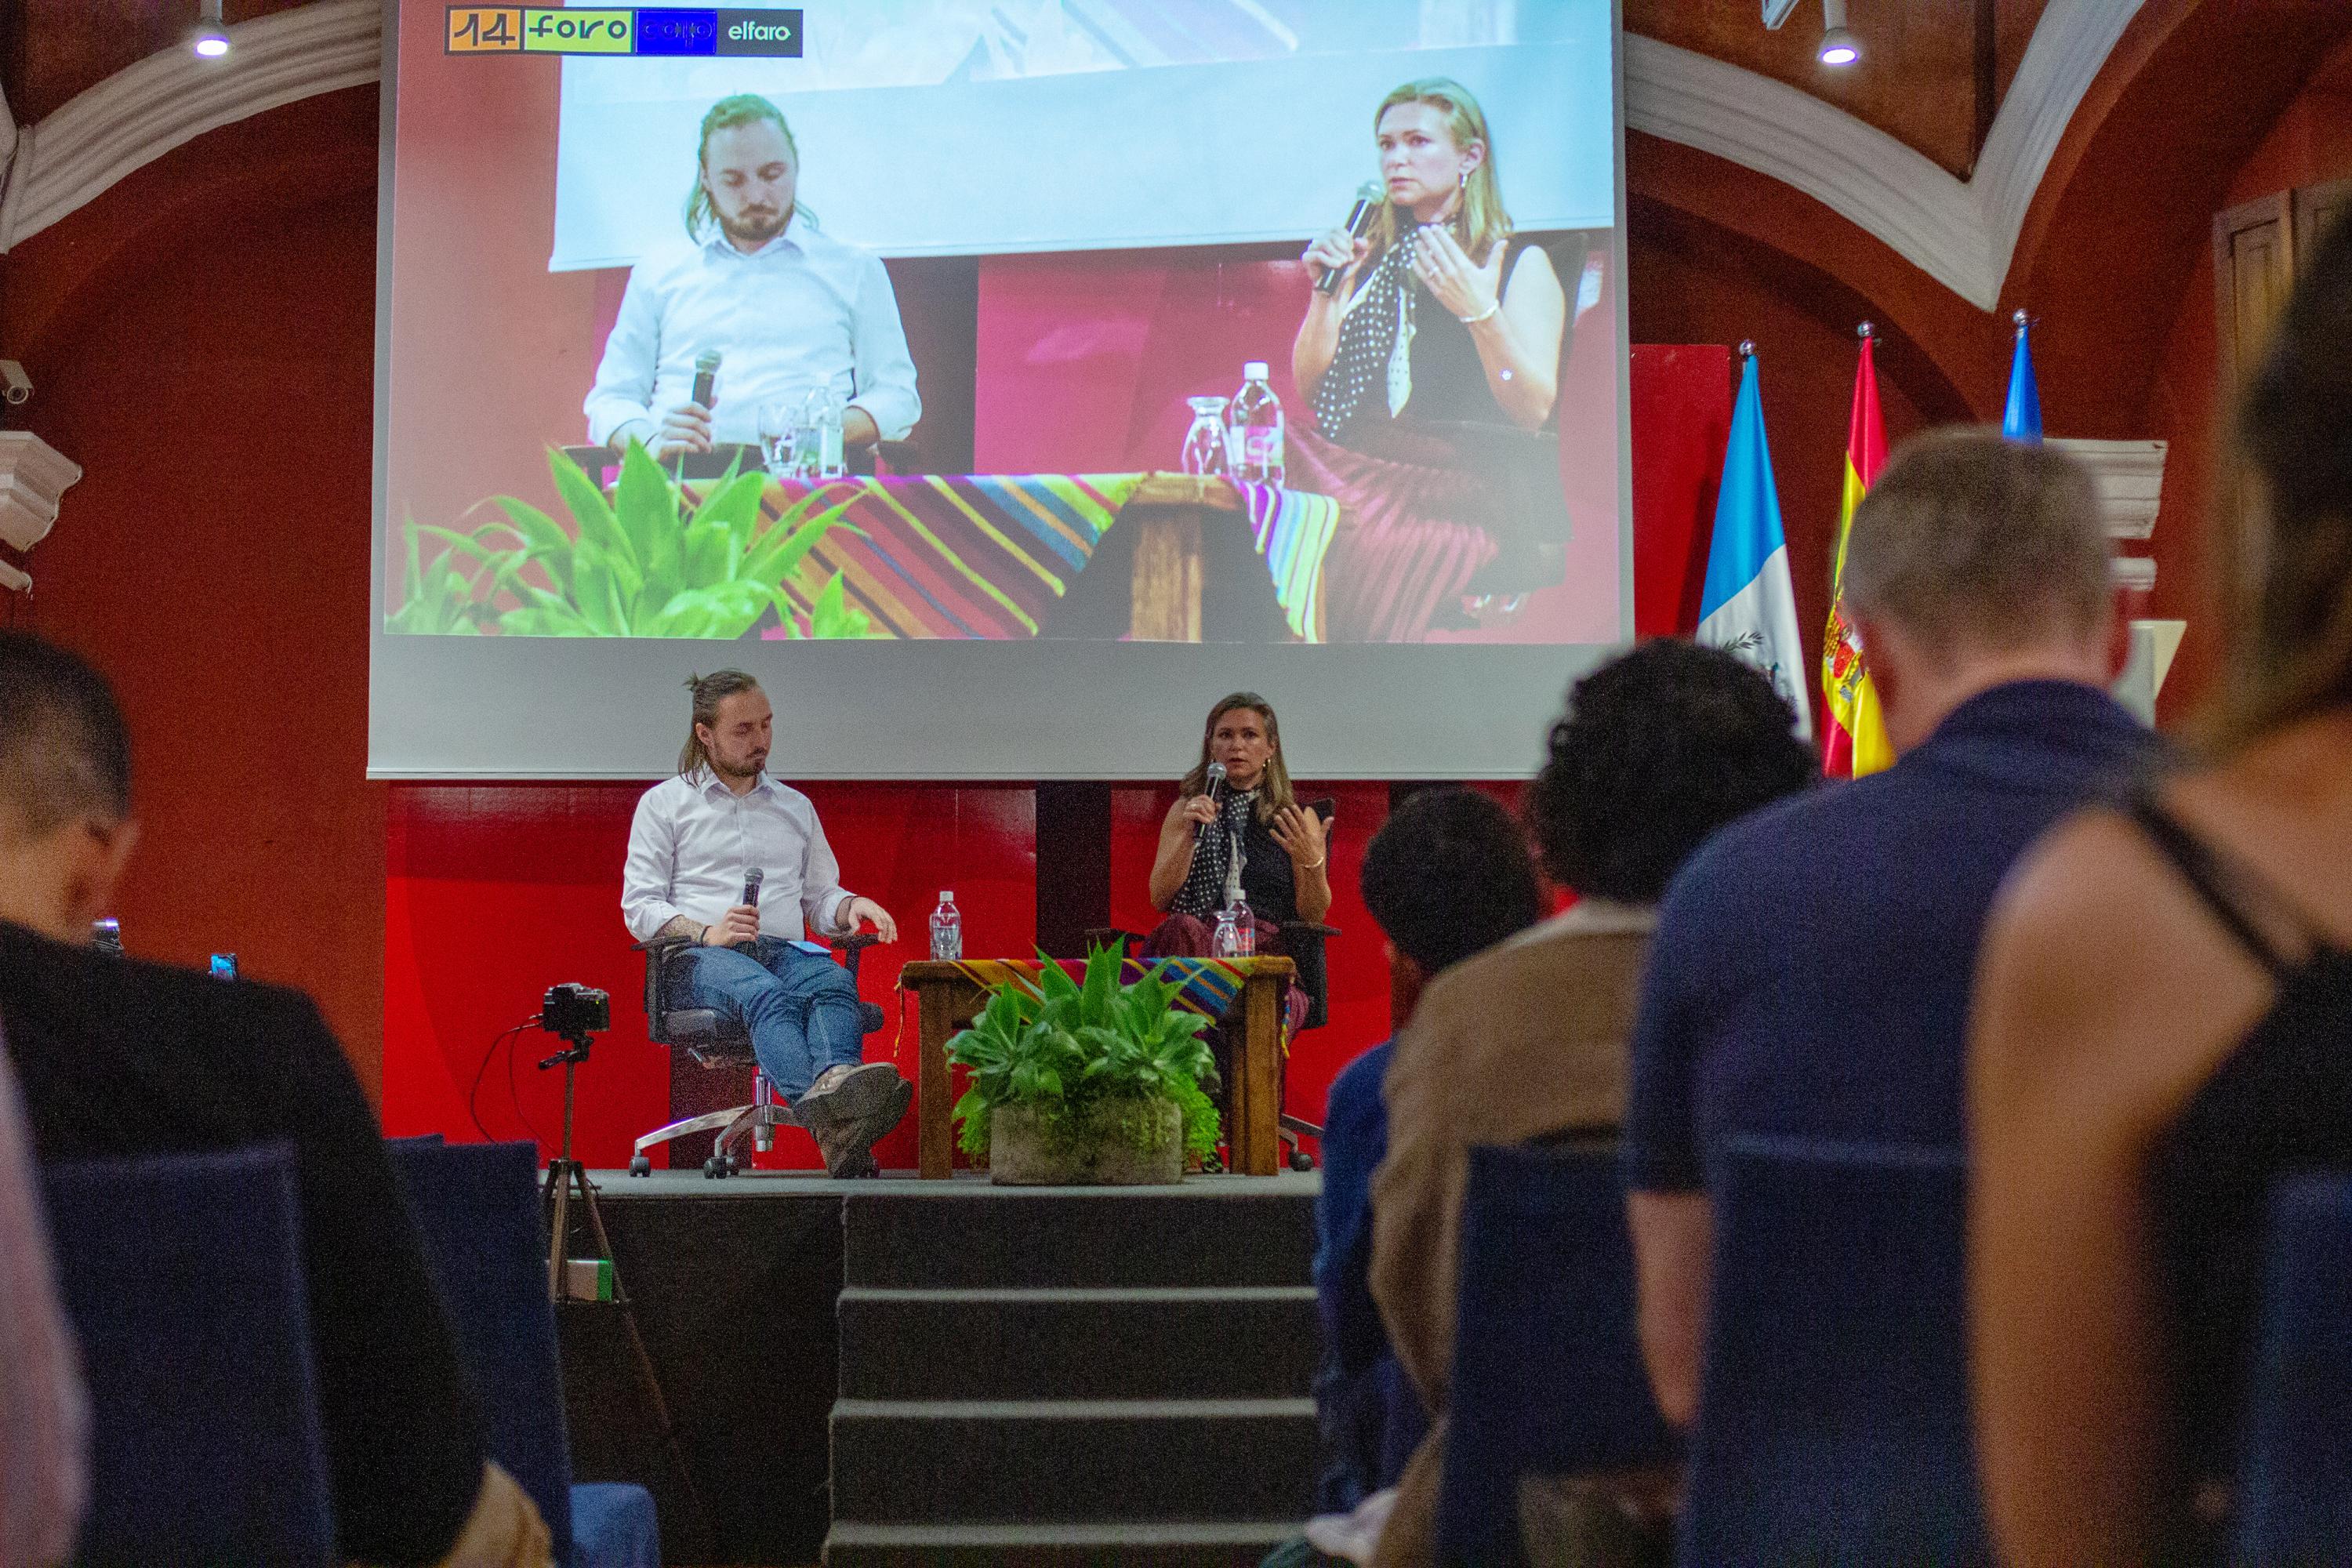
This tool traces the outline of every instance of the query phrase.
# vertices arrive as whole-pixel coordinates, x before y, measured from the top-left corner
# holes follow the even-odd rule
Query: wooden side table
[[[1233,1169],[1240,1174],[1270,1176],[1278,1173],[1283,1005],[1286,989],[1297,971],[1289,957],[1268,957],[1225,961],[1243,973],[1244,984],[1221,1024],[1231,1030],[1238,1025],[1227,1133]],[[916,993],[919,1011],[917,1096],[919,1176],[943,1180],[950,1174],[952,1150],[950,1088],[945,1045],[951,1035],[971,1023],[986,1002],[986,991],[958,963],[924,960],[908,963],[899,973],[899,988]]]

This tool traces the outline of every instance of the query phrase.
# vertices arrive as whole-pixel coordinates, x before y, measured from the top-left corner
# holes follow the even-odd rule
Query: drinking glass
[[[772,478],[790,477],[795,470],[800,406],[799,400],[788,398],[761,405],[758,414],[758,428],[764,468]]]
[[[1223,396],[1194,396],[1187,399],[1194,417],[1186,436],[1181,458],[1181,472],[1199,476],[1220,476],[1229,472],[1227,444],[1223,417],[1229,399]]]

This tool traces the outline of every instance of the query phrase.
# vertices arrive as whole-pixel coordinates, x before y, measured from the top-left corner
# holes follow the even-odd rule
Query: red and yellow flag
[[[1848,536],[1855,509],[1885,464],[1885,442],[1873,358],[1873,340],[1864,327],[1851,416],[1835,557],[1832,605],[1825,634],[1822,686],[1828,720],[1823,731],[1823,774],[1835,778],[1859,777],[1886,768],[1894,759],[1877,695],[1867,670],[1858,631],[1843,612],[1843,580]]]

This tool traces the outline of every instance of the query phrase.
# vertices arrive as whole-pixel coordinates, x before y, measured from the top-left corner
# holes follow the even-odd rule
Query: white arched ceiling
[[[1741,68],[1634,34],[1624,39],[1624,103],[1627,126],[1746,165],[1820,200],[1981,310],[1996,306],[2028,208],[2067,123],[2143,0],[2049,0],[1969,181],[1962,181],[1906,144],[1817,98]],[[376,79],[383,54],[380,0],[318,0],[231,27],[236,48],[226,62],[203,61],[178,48],[163,50],[90,88],[31,128],[9,125],[0,110],[0,251],[58,222],[131,172],[209,130],[305,97]]]

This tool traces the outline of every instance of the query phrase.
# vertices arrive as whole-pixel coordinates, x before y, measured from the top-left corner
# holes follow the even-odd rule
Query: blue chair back
[[[493,1144],[394,1144],[388,1150],[423,1236],[425,1254],[449,1316],[466,1367],[481,1399],[490,1456],[530,1495],[551,1533],[557,1562],[572,1562],[570,1458],[555,1321],[547,1283],[548,1237],[541,1208],[536,1146],[527,1142]]]
[[[2273,1196],[2261,1327],[2251,1370],[2244,1446],[2240,1463],[2233,1562],[2254,1563],[2341,1562],[2352,1539],[2352,1439],[2346,1435],[2345,1412],[2352,1407],[2352,1175],[2313,1175],[2282,1184]]]
[[[1730,1142],[1716,1181],[1714,1264],[1697,1427],[1693,1437],[1678,1557],[1683,1563],[1899,1562],[1916,1566],[1990,1561],[1973,1448],[1965,1363],[1965,1175],[1960,1155],[1938,1150],[1740,1137]]]
[[[80,1538],[80,1560],[96,1563],[231,1563],[325,1565],[336,1560],[331,1500],[312,1355],[291,1148],[278,1144],[231,1153],[61,1166],[47,1173],[47,1200],[61,1293],[79,1343],[93,1414],[90,1508]]]
[[[1614,1153],[1476,1146],[1471,1152],[1462,1224],[1456,1337],[1447,1442],[1437,1517],[1438,1561],[1486,1566],[1524,1561],[1517,1495],[1521,1476],[1612,1469],[1671,1459],[1680,1446],[1655,1406],[1639,1349],[1634,1313],[1633,1268],[1621,1180]]]

